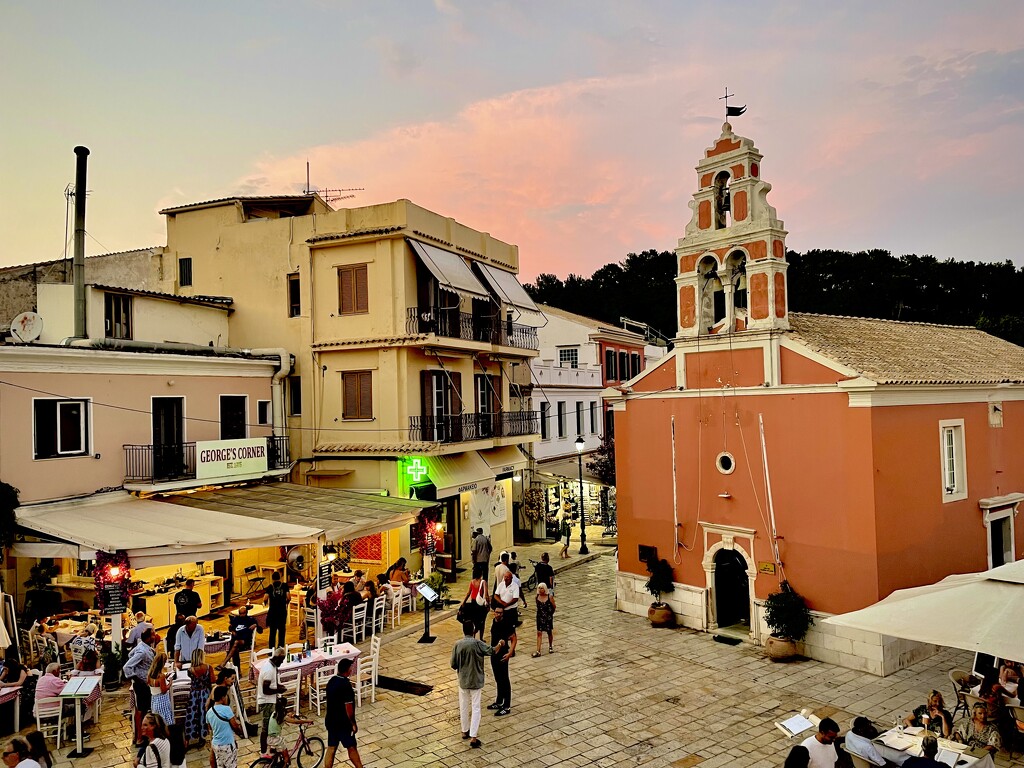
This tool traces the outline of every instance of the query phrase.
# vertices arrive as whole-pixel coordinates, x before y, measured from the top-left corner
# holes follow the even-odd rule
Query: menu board
[[[331,562],[324,560],[319,563],[318,570],[318,591],[324,591],[331,589],[332,566]]]
[[[104,602],[103,615],[116,615],[124,613],[128,611],[128,607],[127,602],[128,594],[125,583],[120,582],[110,583],[104,585]]]

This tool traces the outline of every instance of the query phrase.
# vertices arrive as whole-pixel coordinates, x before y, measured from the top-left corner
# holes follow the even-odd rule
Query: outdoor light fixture
[[[521,482],[522,478],[521,473],[515,473],[512,478],[514,483],[515,482]]]
[[[444,529],[444,525],[442,522],[438,522],[435,527],[437,532],[439,533],[443,533]]]
[[[111,566],[109,570],[109,574],[112,579],[115,579],[119,577],[121,572],[120,567],[116,566]]]
[[[586,542],[586,516],[584,504],[583,469],[582,458],[585,442],[582,436],[578,436],[575,442],[575,447],[578,453],[579,473],[579,504],[580,514],[581,544],[579,554],[584,555],[589,554],[589,550]]]
[[[337,549],[334,545],[328,544],[323,547],[323,554],[327,561],[331,561],[335,560],[338,556]]]

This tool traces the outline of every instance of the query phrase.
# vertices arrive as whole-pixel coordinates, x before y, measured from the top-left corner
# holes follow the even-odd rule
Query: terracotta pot
[[[797,655],[796,644],[794,640],[769,635],[766,640],[765,645],[769,658],[773,661],[777,662],[790,660]]]
[[[675,615],[669,605],[662,603],[654,603],[649,607],[648,614],[649,621],[653,627],[671,627],[675,625]]]

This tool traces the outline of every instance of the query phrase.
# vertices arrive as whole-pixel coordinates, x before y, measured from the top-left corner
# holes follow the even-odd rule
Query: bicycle
[[[322,762],[325,754],[325,746],[323,740],[318,737],[307,737],[305,733],[305,724],[298,724],[299,732],[294,748],[289,752],[276,752],[271,758],[261,757],[251,763],[250,768],[288,768],[294,755],[299,768],[318,768]]]
[[[529,578],[522,582],[524,592],[531,592],[535,590],[538,584],[536,572],[536,569],[539,563],[538,561],[532,559],[528,559],[534,569]]]

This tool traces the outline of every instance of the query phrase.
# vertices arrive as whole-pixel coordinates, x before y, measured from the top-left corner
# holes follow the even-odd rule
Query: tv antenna
[[[310,178],[310,164],[308,160],[306,163],[306,185],[304,190],[304,194],[318,194],[329,204],[341,200],[355,198],[355,192],[364,191],[364,188],[315,188],[311,187]]]

